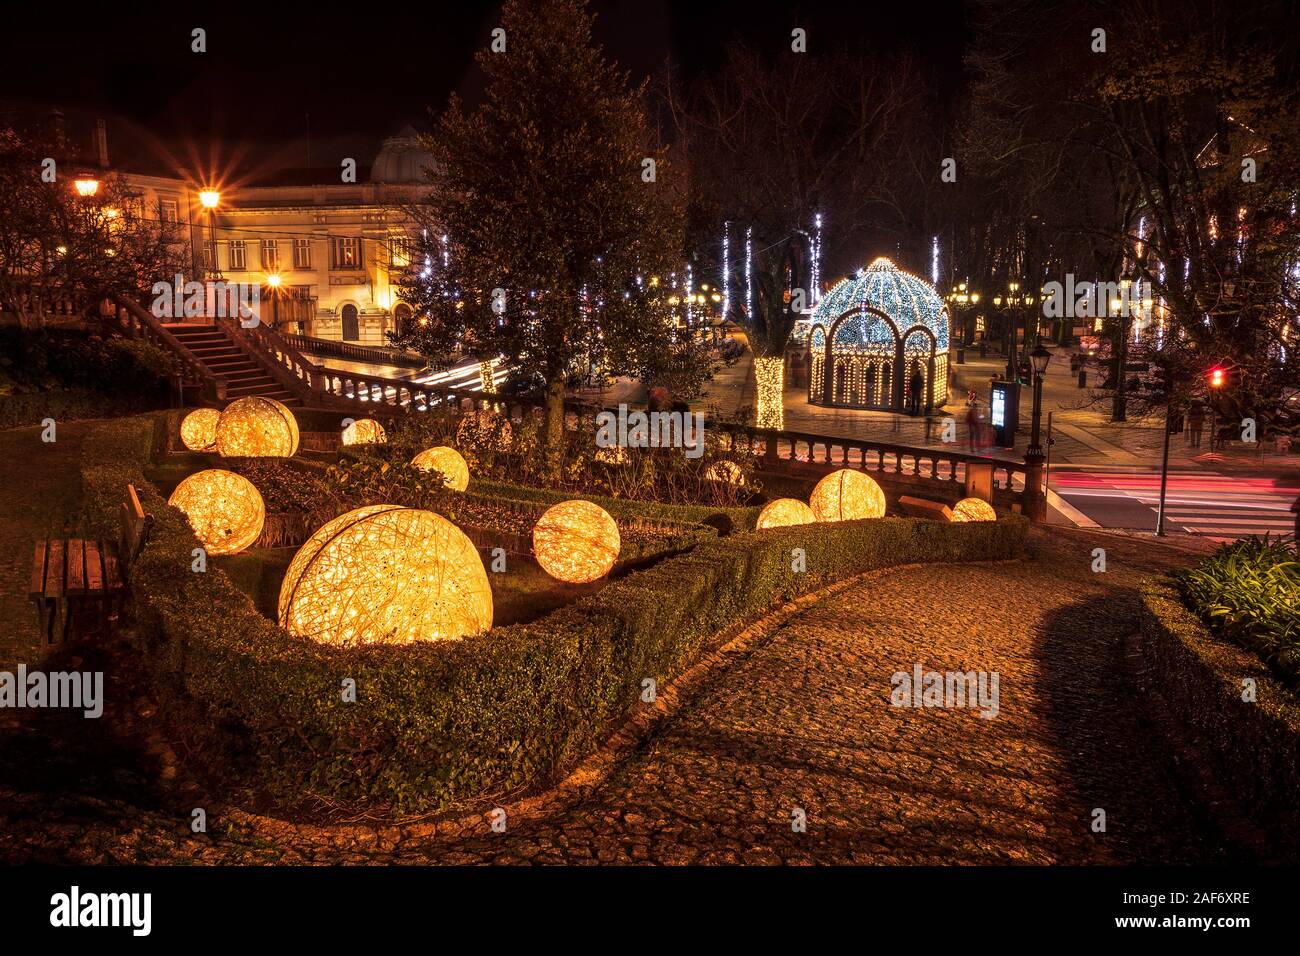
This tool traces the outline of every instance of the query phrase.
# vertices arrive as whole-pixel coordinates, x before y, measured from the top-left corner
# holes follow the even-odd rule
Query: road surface
[[[1295,517],[1290,510],[1300,493],[1300,479],[1243,476],[1199,470],[1170,470],[1166,498],[1166,531],[1199,534],[1219,541],[1253,535],[1294,533]],[[1158,469],[1147,467],[1128,468],[1072,466],[1051,469],[1050,489],[1086,519],[1104,528],[1154,530],[1159,500],[1160,476]]]

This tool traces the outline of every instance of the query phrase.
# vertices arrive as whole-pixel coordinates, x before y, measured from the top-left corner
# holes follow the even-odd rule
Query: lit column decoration
[[[729,221],[724,223],[724,233],[722,255],[722,273],[720,279],[723,292],[723,316],[724,322],[730,313],[730,281],[729,250],[730,246],[729,231]]]
[[[479,360],[478,366],[482,391],[487,394],[495,394],[496,390],[494,380],[494,359]]]
[[[757,395],[757,427],[780,430],[784,428],[783,417],[783,386],[784,358],[780,356],[769,356],[763,357],[755,355],[754,366]]]
[[[686,323],[689,329],[692,322],[693,277],[693,272],[692,267],[688,264],[686,272],[686,282],[685,286],[686,298]]]
[[[745,308],[747,318],[752,318],[752,227],[747,227],[745,247],[745,262],[746,296]]]
[[[815,226],[813,242],[811,272],[811,301],[814,306],[820,301],[820,255],[822,239],[822,215],[818,212],[815,216]]]
[[[938,286],[939,278],[939,240],[937,235],[932,237],[932,274],[931,281],[933,285]]]

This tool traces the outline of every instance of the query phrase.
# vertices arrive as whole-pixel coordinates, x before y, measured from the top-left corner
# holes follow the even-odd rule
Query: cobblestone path
[[[86,861],[490,863],[1003,863],[1195,862],[1228,859],[1177,780],[1126,674],[1122,643],[1134,623],[1134,584],[1181,558],[1142,542],[1035,531],[1027,560],[1007,564],[903,568],[866,580],[806,608],[697,688],[668,721],[587,795],[551,815],[509,823],[507,833],[423,838],[393,827],[302,840],[289,824],[226,827],[214,820],[210,835],[190,836],[186,819],[103,793],[54,797],[0,789],[0,858]],[[890,706],[891,676],[919,664],[926,670],[988,671],[999,674],[998,713],[988,720],[972,709],[910,709]],[[1091,573],[1092,547],[1106,546],[1109,571]],[[1095,808],[1106,812],[1106,832],[1092,832]],[[796,808],[806,816],[806,833],[791,826]]]

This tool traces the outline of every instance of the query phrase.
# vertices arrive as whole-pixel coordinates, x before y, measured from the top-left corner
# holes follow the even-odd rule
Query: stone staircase
[[[287,406],[302,406],[302,401],[275,379],[236,344],[226,330],[215,325],[182,323],[163,323],[163,328],[177,339],[199,361],[214,375],[226,381],[226,396],[231,400],[253,395],[271,398]]]

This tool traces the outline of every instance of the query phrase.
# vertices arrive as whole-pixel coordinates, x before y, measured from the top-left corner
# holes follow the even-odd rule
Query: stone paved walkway
[[[193,837],[186,830],[187,814],[163,809],[151,786],[112,788],[118,795],[70,785],[56,796],[28,792],[0,773],[0,859],[94,861],[493,863],[1002,863],[1194,862],[1229,859],[1174,774],[1123,664],[1123,639],[1134,627],[1134,584],[1186,556],[1139,541],[1034,530],[1029,558],[1009,564],[901,568],[861,581],[801,611],[696,689],[671,718],[583,799],[549,816],[512,824],[506,833],[424,839],[387,827],[333,840],[297,841],[290,825],[226,827],[216,818],[209,835]],[[1000,674],[999,714],[986,720],[972,710],[904,709],[890,706],[891,675],[919,664],[927,670],[984,670]],[[1092,547],[1106,546],[1109,571],[1091,573]],[[806,813],[807,831],[796,833],[790,824],[796,807]],[[1096,807],[1106,811],[1106,833],[1090,829]]]

